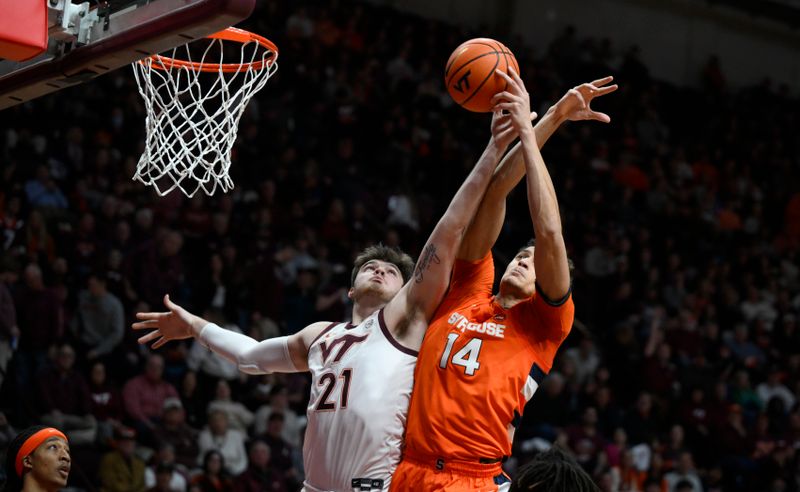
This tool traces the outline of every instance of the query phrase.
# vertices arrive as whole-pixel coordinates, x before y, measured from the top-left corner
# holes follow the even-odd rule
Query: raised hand
[[[190,313],[169,299],[169,295],[165,295],[164,304],[170,311],[162,312],[137,313],[136,318],[142,321],[133,324],[132,328],[136,330],[155,330],[137,339],[141,345],[156,340],[151,346],[155,350],[170,341],[191,338],[206,324],[205,320]]]
[[[613,76],[608,76],[603,78],[595,80],[589,83],[584,83],[569,90],[554,106],[556,113],[564,120],[576,121],[589,120],[593,120],[608,123],[612,120],[607,114],[601,112],[597,112],[591,109],[590,105],[593,99],[616,91],[618,88],[618,84],[606,85],[613,81]]]
[[[498,148],[503,149],[507,148],[514,140],[517,136],[517,132],[511,122],[511,114],[503,114],[501,110],[495,110],[492,117],[491,130],[492,136]],[[535,120],[538,116],[536,112],[530,112],[530,121]]]
[[[505,79],[508,84],[506,90],[495,95],[492,99],[494,106],[493,111],[508,111],[511,124],[518,133],[529,130],[532,131],[532,127],[530,115],[530,98],[522,80],[512,67],[508,68],[509,75],[500,70],[496,70],[495,73]]]

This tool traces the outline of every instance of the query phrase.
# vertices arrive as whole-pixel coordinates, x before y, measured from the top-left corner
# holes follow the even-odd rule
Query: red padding
[[[46,0],[0,0],[0,53],[0,58],[8,59],[16,61],[23,61],[35,57],[46,50],[48,39]]]

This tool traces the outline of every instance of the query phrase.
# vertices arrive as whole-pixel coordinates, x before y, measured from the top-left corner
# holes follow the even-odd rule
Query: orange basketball
[[[495,69],[499,69],[507,73],[510,65],[519,75],[519,66],[514,56],[506,46],[495,40],[487,38],[475,38],[465,42],[456,48],[449,58],[445,70],[445,83],[449,93],[456,103],[471,111],[478,112],[489,112],[493,106],[490,100],[494,95],[505,90],[507,83],[503,78],[495,73]]]

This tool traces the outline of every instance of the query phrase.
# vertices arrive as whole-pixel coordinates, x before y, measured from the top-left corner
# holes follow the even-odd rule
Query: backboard
[[[117,0],[74,3],[70,0],[16,0],[16,2],[47,2],[48,44],[45,52],[31,59],[22,62],[0,59],[0,110],[91,79],[146,57],[222,30],[247,18],[253,11],[257,0]]]

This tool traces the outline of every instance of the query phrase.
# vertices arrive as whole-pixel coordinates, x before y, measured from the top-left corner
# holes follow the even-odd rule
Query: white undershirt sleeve
[[[288,345],[288,337],[284,336],[269,339],[259,342],[245,335],[224,329],[213,323],[208,323],[202,329],[198,337],[199,342],[232,363],[236,364],[241,372],[254,375],[276,372],[299,372],[292,360]]]

